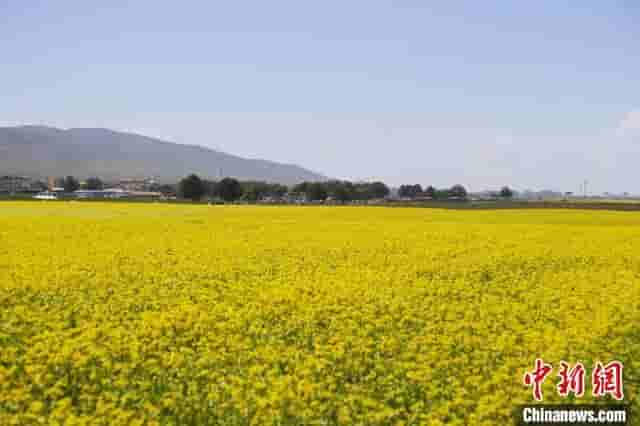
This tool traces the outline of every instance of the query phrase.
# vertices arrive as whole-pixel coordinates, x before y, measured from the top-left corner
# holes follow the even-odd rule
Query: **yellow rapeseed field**
[[[640,412],[640,214],[628,212],[541,210],[467,211],[370,207],[268,207],[65,202],[1,202],[0,207],[0,424],[118,425],[403,424],[510,424],[515,404],[533,402],[532,389],[523,384],[523,373],[532,370],[537,356],[554,365],[554,372],[543,384],[544,402],[565,402],[555,391],[559,361],[582,362],[590,372],[595,361],[624,363],[624,401]],[[588,375],[586,396],[569,400],[593,402]]]

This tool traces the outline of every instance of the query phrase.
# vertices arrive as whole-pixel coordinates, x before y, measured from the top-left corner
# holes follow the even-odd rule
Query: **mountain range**
[[[81,178],[97,176],[104,180],[116,180],[124,178],[153,177],[160,182],[173,183],[192,172],[203,178],[216,179],[222,176],[230,176],[243,180],[260,180],[284,184],[292,184],[304,181],[326,180],[325,176],[295,165],[257,159],[247,159],[201,146],[173,143],[141,135],[97,128],[83,128],[61,129],[43,126],[20,126],[16,127],[0,127],[0,175],[22,175],[43,179],[49,176],[64,176],[71,175]]]

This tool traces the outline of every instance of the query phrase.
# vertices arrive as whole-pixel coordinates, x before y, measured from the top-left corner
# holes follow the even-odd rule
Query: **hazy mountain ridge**
[[[231,176],[245,180],[262,180],[287,184],[310,180],[326,180],[324,176],[298,166],[257,159],[247,159],[197,145],[183,145],[141,135],[97,128],[72,128],[66,130],[43,126],[22,126],[18,127],[0,127],[0,174],[15,174],[39,177],[73,175],[82,178],[95,175],[105,179],[152,176],[161,181],[174,182],[188,174],[195,173],[202,177],[216,178],[220,175]]]

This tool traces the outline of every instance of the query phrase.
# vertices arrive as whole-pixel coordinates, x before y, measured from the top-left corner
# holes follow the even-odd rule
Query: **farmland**
[[[619,360],[624,364],[624,399],[637,411],[640,406],[640,215],[633,212],[566,210],[456,210],[368,207],[273,207],[152,204],[4,202],[0,204],[0,424],[104,424],[173,425],[194,424],[504,424],[510,422],[515,404],[532,402],[532,391],[521,382],[524,372],[532,370],[537,356],[552,364],[583,362],[590,373],[593,362]],[[560,402],[555,371],[543,384],[544,402]],[[587,391],[580,401],[595,402],[587,377]]]

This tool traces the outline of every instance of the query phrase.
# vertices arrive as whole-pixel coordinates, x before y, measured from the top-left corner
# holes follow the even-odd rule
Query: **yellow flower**
[[[107,424],[177,425],[214,419],[221,424],[411,424],[504,424],[512,422],[512,406],[532,401],[531,389],[522,384],[523,373],[532,369],[536,356],[557,367],[560,360],[583,363],[590,374],[593,362],[623,361],[625,402],[640,411],[637,378],[640,343],[635,325],[640,323],[640,259],[640,215],[604,211],[532,210],[471,211],[403,208],[225,207],[211,209],[196,205],[104,203],[53,203],[1,202],[0,210],[0,424]],[[545,403],[567,402],[557,394],[553,376],[542,385]],[[582,402],[596,402],[588,387]]]

